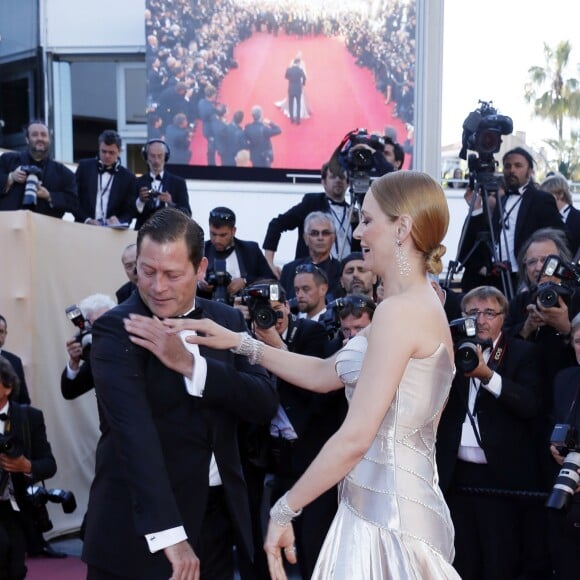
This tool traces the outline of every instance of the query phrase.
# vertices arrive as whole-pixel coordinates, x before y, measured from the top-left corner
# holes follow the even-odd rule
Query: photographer
[[[0,356],[0,535],[0,578],[7,580],[22,580],[26,575],[25,557],[26,545],[26,536],[35,529],[32,508],[27,499],[26,488],[35,482],[52,477],[56,472],[56,463],[47,439],[43,415],[40,410],[8,401],[12,391],[17,393],[19,386],[18,379],[9,362]]]
[[[50,158],[50,139],[48,126],[43,121],[31,121],[25,129],[28,151],[5,153],[0,158],[0,211],[9,211],[28,209],[34,212],[62,219],[65,212],[76,213],[78,206],[77,188],[74,175],[66,166]]]
[[[576,360],[576,364],[559,372],[555,378],[553,386],[554,402],[552,412],[553,423],[565,425],[571,427],[572,437],[569,448],[559,450],[555,445],[551,445],[550,450],[558,470],[562,465],[568,452],[578,450],[578,434],[580,430],[580,359],[580,315],[576,315],[572,321],[571,328],[571,342]],[[556,580],[576,580],[580,569],[580,495],[576,492],[571,499],[571,504],[564,508],[558,510],[550,509],[548,513],[550,544],[556,576]]]
[[[236,215],[232,210],[226,207],[216,207],[209,213],[209,240],[205,242],[205,255],[208,260],[208,271],[205,279],[198,282],[199,295],[232,304],[234,296],[249,284],[260,278],[271,278],[273,274],[265,258],[256,242],[241,240],[235,237],[236,231]]]
[[[339,427],[346,414],[346,400],[342,390],[326,394],[317,394],[297,387],[277,378],[280,403],[277,413],[270,425],[270,444],[274,479],[272,489],[272,504],[289,489],[300,477],[328,439]],[[249,287],[249,291],[262,285],[277,286],[278,299],[268,302],[277,315],[276,324],[265,329],[253,322],[252,329],[256,338],[272,347],[311,356],[324,357],[327,338],[324,328],[318,323],[291,315],[284,288],[275,280],[263,280]],[[337,508],[336,491],[334,487],[303,509],[302,515],[295,520],[296,547],[299,567],[303,579],[310,578],[320,549]]]
[[[499,580],[513,580],[518,577],[520,548],[524,540],[520,531],[520,522],[527,514],[514,492],[538,491],[540,481],[538,465],[529,433],[528,422],[538,413],[540,402],[537,356],[532,345],[505,335],[502,330],[508,304],[504,295],[493,286],[478,287],[466,294],[462,301],[463,315],[476,321],[477,339],[471,342],[476,353],[475,367],[461,371],[460,364],[466,357],[456,354],[457,373],[453,381],[449,398],[442,415],[437,434],[437,460],[441,487],[446,497],[456,531],[455,540],[456,555],[454,566],[464,580],[491,578]],[[539,548],[538,553],[524,557],[541,557],[542,528],[531,516],[526,534],[537,536]]]

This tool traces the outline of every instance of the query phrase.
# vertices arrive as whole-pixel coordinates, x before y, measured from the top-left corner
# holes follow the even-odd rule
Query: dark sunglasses
[[[223,221],[228,222],[234,222],[235,220],[235,216],[230,213],[227,213],[222,211],[218,211],[212,210],[209,215],[210,215],[210,219],[214,219]]]

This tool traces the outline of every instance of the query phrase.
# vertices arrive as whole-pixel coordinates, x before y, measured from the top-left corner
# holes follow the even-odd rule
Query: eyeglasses
[[[209,215],[210,219],[214,219],[219,220],[226,222],[235,222],[235,215],[221,211],[217,210],[212,210]]]
[[[310,230],[307,234],[311,237],[318,237],[320,236],[324,237],[328,237],[334,234],[334,231],[325,229],[326,230]]]
[[[541,266],[542,265],[544,264],[548,256],[538,256],[540,257],[531,258],[527,260],[524,260],[524,266],[535,267],[539,262]]]
[[[491,309],[487,309],[483,310],[472,309],[464,313],[465,316],[472,317],[476,319],[482,314],[485,319],[492,320],[498,316],[504,313],[500,311],[495,311]]]

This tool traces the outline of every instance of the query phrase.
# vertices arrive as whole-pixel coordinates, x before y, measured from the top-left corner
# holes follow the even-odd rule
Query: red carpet
[[[317,169],[326,161],[347,132],[360,127],[371,131],[383,131],[388,124],[396,129],[399,142],[403,142],[407,136],[406,128],[400,120],[392,117],[393,103],[385,104],[383,95],[376,90],[373,75],[370,70],[358,66],[341,39],[328,37],[292,37],[282,34],[276,37],[266,33],[257,33],[237,47],[235,56],[240,68],[231,70],[225,78],[220,89],[219,102],[228,105],[228,123],[234,111],[243,110],[245,115],[243,125],[251,121],[250,110],[253,105],[261,105],[265,116],[281,127],[282,134],[273,138],[274,154],[274,167],[287,168]],[[284,74],[291,61],[300,50],[307,74],[305,92],[312,115],[300,125],[293,125],[273,103],[286,97],[287,85]],[[206,165],[206,142],[198,128],[192,143],[192,164]]]
[[[86,577],[86,565],[77,557],[69,556],[64,559],[32,558],[27,559],[26,564],[28,568],[27,580],[84,580]]]

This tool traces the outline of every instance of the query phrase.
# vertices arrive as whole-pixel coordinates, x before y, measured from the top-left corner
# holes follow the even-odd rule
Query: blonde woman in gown
[[[441,244],[450,218],[442,188],[425,173],[402,171],[386,175],[374,181],[362,204],[362,218],[354,236],[361,240],[364,261],[385,283],[385,297],[375,311],[372,324],[334,356],[324,361],[265,346],[246,335],[238,335],[207,320],[184,320],[167,322],[172,331],[192,329],[203,333],[186,340],[216,348],[229,348],[260,364],[291,383],[313,391],[326,392],[345,386],[350,405],[347,417],[338,432],[331,437],[300,480],[273,506],[265,544],[271,577],[275,580],[286,579],[283,557],[293,564],[297,558],[291,520],[302,508],[340,481],[339,508],[321,551],[313,576],[317,580],[439,580],[460,578],[451,565],[454,555],[453,528],[447,507],[439,489],[435,455],[436,429],[449,392],[454,371],[452,342],[443,308],[427,277],[427,272],[439,273],[445,248]]]

